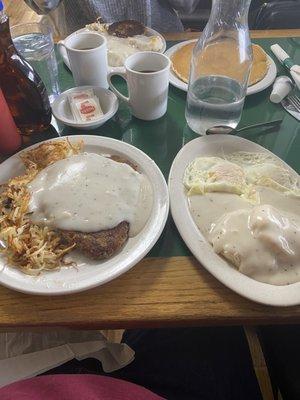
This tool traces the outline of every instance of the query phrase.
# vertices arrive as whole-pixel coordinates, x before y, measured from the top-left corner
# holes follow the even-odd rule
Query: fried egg
[[[271,155],[263,153],[237,152],[222,157],[198,157],[189,164],[185,171],[183,182],[188,192],[188,195],[198,194],[202,194],[210,192],[224,192],[236,194],[247,200],[254,204],[259,204],[259,187],[268,187],[284,193],[300,196],[299,179],[297,175],[293,174],[274,158]]]
[[[188,190],[188,194],[203,194],[209,192],[223,192],[234,193],[240,195],[244,193],[246,182],[246,177],[243,169],[238,165],[218,157],[198,157],[189,164],[185,171],[184,178],[184,185]]]
[[[276,190],[285,192],[297,190],[297,180],[293,177],[291,175],[289,171],[275,164],[271,163],[264,163],[262,164],[254,165],[245,169],[246,176],[247,182],[260,186],[270,187]]]
[[[299,177],[293,174],[280,163],[271,155],[263,153],[236,152],[226,157],[226,159],[237,164],[243,168],[246,176],[246,181],[248,185],[254,185],[264,187],[269,187],[275,190],[287,193],[292,193],[300,196],[299,187]]]

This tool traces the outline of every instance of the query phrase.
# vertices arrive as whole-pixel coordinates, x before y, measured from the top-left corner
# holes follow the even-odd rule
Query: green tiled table
[[[20,294],[5,288],[0,287],[0,327],[37,326],[60,326],[95,328],[119,328],[154,326],[178,326],[208,324],[232,324],[283,323],[300,321],[300,307],[274,308],[256,304],[241,297],[225,287],[209,274],[191,255],[178,233],[170,216],[162,236],[147,257],[126,274],[106,285],[83,293],[60,297],[37,297]],[[186,94],[170,85],[168,109],[167,114],[159,120],[151,122],[140,121],[131,116],[129,109],[123,103],[113,119],[101,127],[88,133],[111,137],[127,142],[141,149],[154,159],[167,179],[172,160],[183,145],[198,136],[187,127],[184,116]],[[300,124],[280,107],[269,102],[270,88],[262,92],[247,98],[240,126],[283,118],[283,123],[278,131],[261,136],[255,131],[244,133],[243,137],[250,139],[267,148],[283,159],[299,172],[300,168]],[[283,46],[290,55],[300,63],[300,37],[276,37],[276,31],[273,31],[274,38],[254,38],[253,42],[260,44],[271,56],[270,45],[276,42]],[[65,90],[73,86],[72,76],[59,57],[59,69],[61,89]],[[73,128],[61,127],[60,135],[87,133]],[[116,82],[122,92],[125,88],[125,84],[120,80]],[[279,75],[285,72],[277,62]],[[192,35],[185,34],[184,38],[189,40]],[[293,31],[294,36],[300,35],[300,31]],[[168,46],[173,45],[177,41],[169,41]],[[45,134],[37,140],[46,138]]]

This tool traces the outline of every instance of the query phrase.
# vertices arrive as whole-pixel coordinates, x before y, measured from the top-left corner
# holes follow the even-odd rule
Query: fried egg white
[[[292,193],[296,195],[300,195],[299,186],[299,178],[281,165],[277,159],[268,154],[260,153],[237,152],[226,157],[226,159],[237,164],[243,168],[246,176],[246,183],[249,185],[254,185],[264,187],[269,187],[275,190],[287,193]]]
[[[198,194],[202,194],[210,192],[224,192],[236,194],[240,196],[254,204],[260,204],[259,193],[259,187],[268,187],[286,194],[290,194],[300,196],[299,181],[297,174],[293,174],[280,163],[271,155],[263,153],[235,152],[223,158],[219,157],[198,157],[189,164],[185,171],[183,182],[188,191],[188,195]]]
[[[246,177],[242,167],[238,165],[218,157],[198,157],[189,164],[185,171],[184,178],[184,185],[188,190],[188,194],[203,194],[209,192],[223,192],[234,193],[239,195],[243,194],[246,188]]]
[[[245,169],[246,176],[247,182],[260,186],[270,187],[276,190],[285,192],[292,191],[297,191],[297,179],[294,178],[287,169],[285,169],[275,164],[271,163],[264,163],[262,164],[254,165]]]

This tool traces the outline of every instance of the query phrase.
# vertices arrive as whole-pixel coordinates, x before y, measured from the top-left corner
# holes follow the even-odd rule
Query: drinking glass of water
[[[49,97],[50,102],[53,102],[54,100],[60,93],[58,78],[58,67],[54,48],[54,44],[52,32],[52,29],[47,19],[42,19],[42,21],[38,23],[29,23],[17,25],[11,27],[11,33],[15,46],[20,54],[27,60],[39,75],[46,87]]]
[[[194,48],[192,58],[188,91],[186,109],[186,119],[189,126],[192,130],[200,134],[205,134],[207,129],[217,126],[227,126],[233,128],[237,126],[240,120],[247,88],[248,79],[252,62],[252,52],[247,19],[251,0],[213,0],[211,16],[200,38]]]

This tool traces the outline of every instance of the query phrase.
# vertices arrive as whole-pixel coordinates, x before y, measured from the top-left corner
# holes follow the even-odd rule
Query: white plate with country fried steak
[[[168,192],[165,180],[161,172],[153,160],[140,150],[123,142],[104,137],[85,135],[49,140],[33,146],[11,157],[1,164],[0,176],[1,188],[0,242],[1,246],[0,265],[0,284],[25,293],[52,295],[75,293],[106,283],[127,271],[145,256],[154,245],[164,228],[169,208]]]
[[[73,33],[72,35],[86,31],[93,31],[105,36],[107,42],[108,64],[108,69],[113,71],[124,70],[124,62],[127,57],[139,51],[152,51],[162,53],[166,50],[166,42],[163,36],[153,29],[149,28],[138,22],[133,20],[125,20],[109,24],[98,22],[93,23]],[[62,48],[62,56],[65,64],[70,68],[70,67],[66,51]]]

